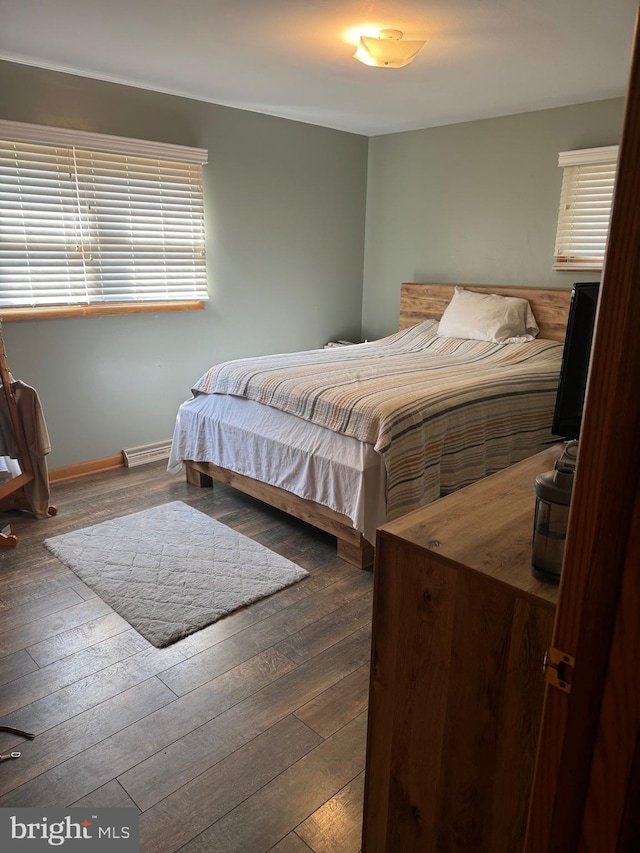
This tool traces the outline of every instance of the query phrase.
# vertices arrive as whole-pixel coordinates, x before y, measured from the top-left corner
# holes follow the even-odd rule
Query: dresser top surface
[[[555,445],[538,454],[386,524],[380,528],[379,536],[383,537],[388,534],[409,542],[461,565],[488,575],[555,604],[558,598],[558,585],[538,581],[531,575],[531,552],[535,503],[534,481],[538,474],[552,469],[562,450],[562,445]]]

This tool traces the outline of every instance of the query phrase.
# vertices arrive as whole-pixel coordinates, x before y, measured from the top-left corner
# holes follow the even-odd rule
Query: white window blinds
[[[605,253],[610,220],[617,164],[618,145],[597,148],[560,152],[557,164],[563,169],[563,174],[555,249],[554,269],[601,269]]]
[[[0,307],[12,307],[207,300],[202,172],[208,153],[202,150],[0,120]]]

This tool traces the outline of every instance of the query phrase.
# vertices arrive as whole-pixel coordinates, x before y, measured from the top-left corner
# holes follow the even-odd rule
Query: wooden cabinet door
[[[636,800],[640,790],[640,681],[638,624],[640,608],[640,255],[640,45],[636,29],[609,240],[604,270],[560,590],[553,645],[575,658],[571,694],[547,687],[526,842],[526,853],[623,853],[640,849]]]

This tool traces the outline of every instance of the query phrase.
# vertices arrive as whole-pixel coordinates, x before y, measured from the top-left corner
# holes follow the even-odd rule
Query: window
[[[563,175],[556,240],[554,269],[583,270],[598,270],[602,268],[610,221],[617,162],[618,145],[598,148],[561,152],[558,158],[558,164],[563,170]]]
[[[208,298],[206,282],[202,172],[208,153],[203,150],[0,120],[0,307],[9,309],[50,308],[57,306],[102,306],[200,302]]]

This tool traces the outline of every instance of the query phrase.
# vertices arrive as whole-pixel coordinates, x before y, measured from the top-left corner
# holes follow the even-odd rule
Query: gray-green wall
[[[556,162],[558,151],[618,143],[624,104],[620,99],[370,138],[168,95],[0,61],[0,118],[208,148],[210,162],[205,168],[205,206],[210,299],[206,311],[5,323],[3,329],[12,371],[40,392],[53,446],[49,467],[61,467],[116,454],[124,448],[170,438],[178,405],[189,396],[190,385],[214,362],[234,357],[318,347],[331,337],[378,337],[397,329],[400,282],[424,281],[569,287],[574,280],[598,278],[596,274],[554,272],[551,267],[561,174]]]
[[[190,396],[190,386],[215,362],[233,357],[319,347],[332,337],[358,337],[361,324],[367,155],[367,138],[241,110],[0,61],[0,118],[207,148],[210,160],[205,169],[205,212],[210,300],[205,311],[4,323],[3,331],[12,372],[39,391],[52,441],[50,469],[117,454],[121,449],[171,438],[178,405]]]
[[[558,151],[618,144],[623,116],[623,98],[371,138],[369,148],[363,313],[363,336],[373,339],[397,329],[400,283],[404,281],[567,287],[577,280],[599,280],[598,274],[552,270],[561,176],[557,163]]]

